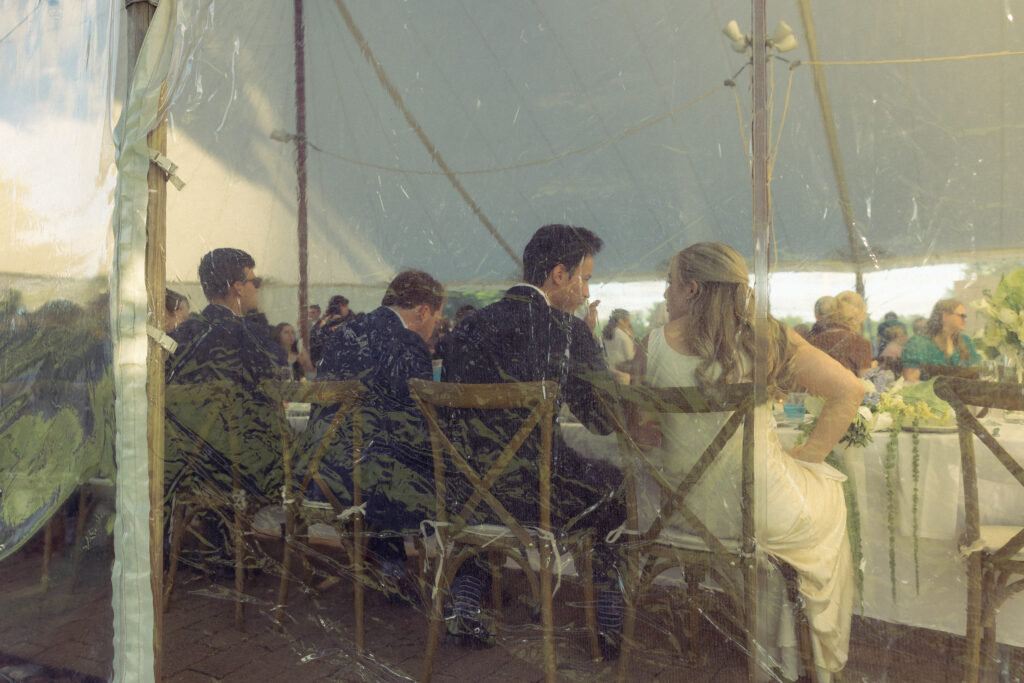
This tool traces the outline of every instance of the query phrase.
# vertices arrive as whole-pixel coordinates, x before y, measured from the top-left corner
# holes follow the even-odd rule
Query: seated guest
[[[878,326],[876,331],[878,352],[879,357],[890,339],[887,335],[887,330],[894,328],[901,328],[905,337],[906,335],[906,326],[898,319],[898,315],[894,311],[886,312],[883,320]]]
[[[817,424],[804,443],[785,452],[774,429],[754,437],[766,440],[766,449],[755,449],[755,520],[758,549],[785,560],[796,569],[811,628],[815,661],[820,670],[841,671],[847,660],[854,586],[841,473],[823,462],[854,419],[864,390],[858,380],[841,365],[769,316],[770,338],[763,348],[754,346],[754,298],[743,256],[721,243],[698,243],[676,254],[671,263],[666,298],[671,321],[663,328],[652,331],[642,344],[646,382],[657,387],[692,386],[707,387],[753,380],[754,360],[763,358],[768,384],[777,394],[796,384],[825,399]],[[672,483],[680,484],[724,423],[726,417],[694,414],[664,414],[641,431],[658,435],[649,441],[651,459]],[[732,438],[724,448],[725,459],[712,465],[687,496],[687,507],[702,514],[700,519],[720,538],[738,538],[740,531],[740,438]],[[693,533],[687,521],[681,516],[665,521],[667,527]],[[660,500],[645,501],[641,514],[651,520],[660,507]],[[767,414],[770,409],[767,401],[755,408]],[[764,638],[765,645],[782,639]]]
[[[635,338],[630,321],[629,313],[623,309],[614,309],[611,314],[602,332],[602,336],[608,364],[611,369],[628,372],[629,366],[635,355]]]
[[[164,332],[169,333],[188,318],[190,311],[188,300],[185,296],[170,289],[165,289],[165,309]]]
[[[881,341],[884,348],[877,358],[879,366],[892,371],[895,377],[902,376],[902,363],[901,358],[903,349],[908,340],[905,328],[901,325],[892,325],[885,329]]]
[[[324,345],[329,336],[342,325],[352,320],[356,316],[349,310],[349,301],[345,296],[338,295],[331,297],[326,314],[313,325],[310,331],[310,354],[311,360],[315,366],[320,362]]]
[[[944,299],[936,303],[926,324],[923,334],[916,335],[907,342],[902,351],[903,376],[908,382],[930,379],[923,375],[920,368],[922,364],[953,366],[972,366],[980,364],[981,358],[969,336],[963,333],[967,317],[965,306],[955,299]]]
[[[836,297],[826,295],[821,297],[815,302],[814,311],[815,322],[808,333],[808,337],[812,336],[821,332],[824,328],[823,319],[834,311],[837,304]]]
[[[444,360],[451,342],[450,333],[441,336],[433,347],[434,352],[433,357],[436,360]],[[457,308],[452,326],[452,330],[458,327],[464,320],[477,311],[476,307],[470,304],[466,304]]]
[[[284,367],[288,368],[291,377],[296,380],[302,380],[315,374],[315,370],[306,351],[299,351],[296,331],[290,323],[282,322],[273,328],[270,336],[273,341],[284,349],[287,354],[287,361]]]
[[[380,307],[340,327],[326,340],[318,378],[329,380],[359,379],[368,389],[362,404],[363,431],[363,458],[361,472],[366,504],[365,519],[377,530],[366,547],[380,561],[384,582],[401,584],[405,579],[403,533],[418,533],[421,519],[434,519],[433,465],[429,436],[424,419],[408,393],[409,378],[432,379],[431,355],[427,343],[438,321],[445,296],[444,286],[425,272],[410,269],[397,275],[387,288]],[[344,437],[327,455],[320,471],[339,498],[351,500],[350,460]]]
[[[808,341],[834,358],[859,377],[863,376],[872,365],[873,360],[871,343],[859,333],[867,316],[863,298],[857,293],[850,291],[844,291],[835,298],[835,305],[824,315],[816,326],[820,325],[819,332],[810,334]]]
[[[523,382],[550,380],[559,382],[556,413],[564,402],[593,431],[608,433],[612,430],[585,376],[592,373],[607,376],[607,368],[594,334],[598,302],[590,303],[585,321],[570,314],[589,297],[589,282],[602,241],[588,229],[564,225],[548,225],[537,230],[523,251],[524,282],[509,288],[502,299],[473,314],[454,330],[444,364],[445,381],[469,383]],[[556,534],[582,528],[593,528],[599,541],[625,518],[618,491],[622,476],[617,467],[584,459],[566,446],[556,423],[552,447],[551,487],[552,521]],[[538,465],[539,437],[535,430],[493,493],[517,520],[528,524],[538,522]],[[519,410],[496,416],[493,411],[458,411],[454,416],[472,453],[481,454],[474,465],[485,472],[495,457],[496,446],[506,444],[525,419]],[[490,638],[480,619],[480,595],[490,575],[481,565],[467,562],[452,585],[454,618],[448,619],[449,630],[460,636],[486,641]],[[601,590],[598,611],[599,626],[606,648],[614,650],[621,626],[621,596],[612,587],[615,582],[615,558],[611,548],[600,541],[595,551],[595,580]]]
[[[267,428],[273,421],[271,404],[263,398],[259,385],[262,380],[277,377],[282,349],[271,341],[263,326],[248,322],[243,316],[258,309],[261,279],[255,275],[253,258],[243,250],[224,248],[208,252],[199,263],[198,276],[209,305],[180,324],[170,335],[179,345],[166,362],[166,380],[169,385],[226,381],[238,387],[237,399],[246,402],[241,424],[236,424],[233,415],[221,415],[210,434],[200,434],[206,413],[199,404],[194,412],[187,409],[168,410],[165,480],[168,498],[183,485],[192,490],[205,485],[222,492],[232,490],[231,440],[241,435],[243,448],[240,466],[243,489],[249,498],[278,496],[282,482],[280,466],[280,441]],[[198,437],[202,437],[201,459],[194,463],[195,469],[185,466],[187,458],[197,452]],[[224,539],[207,539],[216,545]]]

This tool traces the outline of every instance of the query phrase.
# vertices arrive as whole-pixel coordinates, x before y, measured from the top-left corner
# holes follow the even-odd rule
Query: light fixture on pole
[[[767,38],[765,42],[769,50],[773,49],[780,53],[787,52],[797,47],[798,42],[790,26],[784,21],[780,20],[773,34]],[[751,46],[753,41],[750,34],[742,34],[736,20],[731,20],[723,29],[723,34],[730,39],[733,50],[740,53],[746,52]]]

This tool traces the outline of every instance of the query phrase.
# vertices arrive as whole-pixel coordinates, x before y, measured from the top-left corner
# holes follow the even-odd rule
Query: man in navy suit
[[[241,484],[247,500],[278,497],[282,481],[280,442],[273,432],[273,407],[260,391],[260,382],[277,376],[283,350],[271,341],[265,326],[252,323],[243,316],[258,310],[261,278],[255,275],[255,262],[251,255],[239,249],[221,248],[207,253],[201,260],[197,274],[210,305],[180,324],[170,335],[179,345],[165,363],[166,380],[169,385],[226,381],[237,389],[236,399],[245,411],[223,411],[208,433],[201,434],[206,423],[209,409],[201,403],[201,393],[196,395],[196,405],[168,406],[165,457],[165,488],[168,498],[183,485],[192,491],[204,486],[219,494],[233,491],[230,456],[233,444],[240,453]],[[208,539],[217,550],[212,557],[220,555],[224,532],[212,523],[207,525]]]
[[[548,225],[538,229],[524,249],[524,282],[509,289],[501,300],[475,313],[451,334],[443,371],[446,381],[470,383],[520,382],[552,380],[559,384],[556,412],[564,402],[590,430],[607,434],[612,426],[601,410],[589,378],[607,375],[607,366],[594,333],[598,301],[591,303],[583,320],[572,314],[589,299],[589,283],[602,241],[588,229],[564,225]],[[595,559],[595,581],[607,589],[613,581],[615,559],[613,550],[602,543],[607,532],[620,524],[626,515],[619,494],[621,475],[616,467],[582,458],[566,446],[556,425],[552,447],[552,522],[557,534],[590,527],[599,541]],[[529,523],[538,520],[538,437],[535,433],[523,446],[496,496],[518,520]],[[511,410],[504,416],[484,413],[459,415],[473,453],[496,456],[494,444],[507,441],[521,424],[523,416]],[[479,612],[479,591],[487,577],[480,567],[470,567],[458,577],[453,588],[456,610],[449,628],[458,633],[482,636],[481,627],[472,612]],[[605,616],[603,632],[611,639],[622,615],[617,591],[604,590],[601,602],[615,603]],[[477,471],[486,472],[490,462],[477,461]],[[476,606],[460,610],[458,606],[472,603],[475,594]],[[472,425],[483,422],[487,430],[473,430]]]
[[[362,408],[364,442],[361,474],[367,504],[365,518],[377,530],[367,548],[381,562],[384,579],[404,580],[402,565],[405,555],[401,534],[418,532],[420,520],[434,517],[432,457],[428,432],[423,417],[408,393],[409,378],[432,379],[431,353],[427,343],[440,317],[445,297],[444,287],[426,272],[411,270],[400,273],[389,285],[379,308],[369,313],[360,315],[337,329],[326,339],[317,379],[339,380],[358,379],[367,387]],[[350,451],[343,435],[328,453],[321,471],[333,491],[350,498]]]

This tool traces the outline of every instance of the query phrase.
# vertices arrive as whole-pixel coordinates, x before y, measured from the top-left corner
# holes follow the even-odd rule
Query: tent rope
[[[904,64],[927,63],[950,61],[959,61],[1014,56],[1024,56],[1024,51],[999,51],[996,52],[969,54],[940,57],[914,58],[906,58],[875,60],[831,61],[799,61],[794,63],[794,67],[802,65],[817,66],[868,66],[894,64]]]

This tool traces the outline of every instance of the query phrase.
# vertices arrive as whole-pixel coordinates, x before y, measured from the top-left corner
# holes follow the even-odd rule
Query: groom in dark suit
[[[524,282],[509,289],[501,300],[477,312],[453,332],[444,365],[445,381],[469,383],[522,382],[552,380],[559,384],[556,412],[564,402],[591,431],[607,434],[612,426],[602,412],[588,376],[607,374],[607,367],[594,333],[598,301],[589,304],[584,320],[572,315],[589,297],[589,282],[602,241],[588,229],[564,225],[548,225],[538,229],[524,249]],[[616,467],[582,458],[566,446],[556,425],[552,448],[552,522],[557,534],[589,527],[599,541],[595,556],[595,582],[608,588],[613,582],[615,558],[612,549],[602,543],[607,532],[620,524],[626,515],[618,493],[622,475]],[[496,495],[515,517],[526,524],[538,520],[538,437],[535,433],[523,447]],[[500,417],[485,413],[458,416],[460,423],[466,426],[465,440],[483,447],[470,449],[475,453],[494,453],[494,442],[507,442],[522,422],[522,415],[512,411]],[[480,637],[485,635],[472,612],[479,612],[477,587],[482,589],[487,574],[472,566],[458,577],[453,588],[456,610],[450,628]],[[621,613],[618,591],[604,590],[601,601],[615,604],[604,612],[602,631],[609,640],[614,639]],[[477,595],[476,607],[460,612],[459,606],[472,601],[473,594]],[[478,471],[486,471],[491,462],[476,462]],[[472,429],[472,425],[486,424],[486,430]]]

